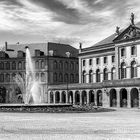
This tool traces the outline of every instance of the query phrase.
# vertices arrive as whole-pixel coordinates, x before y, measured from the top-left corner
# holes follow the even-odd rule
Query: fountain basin
[[[73,104],[0,104],[0,112],[35,112],[33,113],[40,112],[60,112],[65,109],[67,109],[73,106],[71,105]]]

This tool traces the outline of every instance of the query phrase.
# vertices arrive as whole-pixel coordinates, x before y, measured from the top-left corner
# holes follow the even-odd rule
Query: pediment
[[[130,26],[120,33],[113,41],[114,42],[125,41],[140,37],[140,28],[135,26],[136,25],[130,25]]]

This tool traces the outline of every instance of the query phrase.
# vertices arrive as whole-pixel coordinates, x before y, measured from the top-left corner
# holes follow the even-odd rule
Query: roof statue
[[[134,13],[131,13],[131,19],[130,17],[131,23],[133,26],[134,24],[134,17],[135,19]]]
[[[79,45],[80,51],[82,48],[82,43],[80,41]]]
[[[116,29],[116,35],[119,35],[120,34],[120,30],[119,29],[121,28],[117,26]]]

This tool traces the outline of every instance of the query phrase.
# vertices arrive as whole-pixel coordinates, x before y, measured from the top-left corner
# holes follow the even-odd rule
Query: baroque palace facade
[[[22,95],[20,90],[15,82],[14,78],[16,74],[17,74],[21,75],[24,79],[25,73],[25,54],[25,47],[28,46],[32,57],[35,68],[36,79],[38,80],[41,86],[41,97],[42,103],[44,103],[48,101],[48,85],[54,85],[66,83],[78,83],[79,79],[78,68],[78,50],[69,45],[65,44],[55,43],[47,42],[49,43],[24,44],[13,44],[11,45],[6,42],[4,48],[3,46],[0,52],[0,103],[21,103],[22,101]]]
[[[140,28],[134,22],[134,15],[132,12],[131,18],[131,22],[129,26],[125,29],[119,31],[119,27],[116,28],[116,33],[112,35],[91,47],[87,48],[82,48],[80,43],[79,56],[79,84],[71,84],[53,85],[48,87],[48,103],[70,103],[83,105],[87,105],[89,104],[106,107],[129,107],[127,108],[136,107],[140,107]]]

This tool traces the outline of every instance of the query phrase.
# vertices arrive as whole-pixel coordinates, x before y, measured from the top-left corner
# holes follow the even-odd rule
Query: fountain
[[[27,46],[25,47],[26,51],[26,72],[24,77],[20,76],[22,75],[16,74],[16,75],[14,79],[20,89],[22,93],[22,96],[24,104],[40,104],[41,102],[41,88],[39,83],[35,76],[35,70],[32,60],[30,52],[28,47]]]
[[[19,75],[21,74],[16,74],[15,78],[14,79],[20,89],[21,93],[22,93],[22,97],[23,101],[24,104],[1,104],[0,107],[0,111],[6,111],[14,112],[12,111],[19,112],[33,112],[31,111],[35,112],[39,111],[44,112],[50,112],[59,111],[61,107],[63,111],[64,106],[65,107],[70,107],[73,105],[69,104],[51,104],[43,103],[41,102],[41,98],[44,98],[40,96],[42,95],[41,91],[41,86],[38,80],[35,75],[36,70],[35,70],[34,66],[28,46],[25,47],[26,51],[26,71],[24,76]]]

